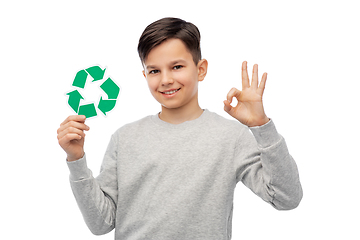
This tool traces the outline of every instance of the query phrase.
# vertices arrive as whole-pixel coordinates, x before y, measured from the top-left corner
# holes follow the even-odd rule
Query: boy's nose
[[[161,81],[162,86],[164,86],[169,85],[174,83],[174,81],[172,75],[169,73],[165,73],[167,72],[163,73],[163,75]]]

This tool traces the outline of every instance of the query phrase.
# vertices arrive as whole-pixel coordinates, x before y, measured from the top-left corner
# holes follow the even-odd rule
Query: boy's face
[[[206,60],[201,60],[196,66],[193,60],[192,54],[188,50],[183,42],[178,39],[169,39],[164,42],[150,51],[144,64],[144,69],[143,73],[148,83],[149,88],[153,96],[163,107],[171,109],[184,107],[185,106],[195,106],[195,100],[198,107],[198,82],[203,80],[206,74],[207,68],[207,64]]]

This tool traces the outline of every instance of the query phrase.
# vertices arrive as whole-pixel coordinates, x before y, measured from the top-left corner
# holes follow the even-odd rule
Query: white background
[[[155,1],[2,1],[0,5],[1,129],[1,203],[1,235],[9,239],[113,239],[113,233],[99,237],[93,236],[87,228],[78,209],[68,182],[69,173],[65,161],[65,155],[57,142],[56,131],[62,121],[73,112],[67,104],[66,93],[72,90],[71,83],[77,71],[98,64],[120,85],[121,91],[117,106],[106,118],[102,115],[86,121],[91,128],[86,137],[86,149],[89,167],[97,176],[105,149],[112,133],[124,124],[160,111],[160,106],[151,96],[141,72],[142,68],[136,50],[139,37],[148,24],[163,17],[179,17],[197,25],[202,35],[202,54],[209,62],[208,76],[199,86],[200,106],[227,117],[222,102],[231,87],[241,88],[240,66],[242,61],[247,60],[250,66],[258,62],[260,72],[268,72],[268,79],[264,100],[266,114],[273,119],[280,133],[285,137],[290,151],[297,162],[304,191],[304,199],[296,210],[283,212],[277,211],[257,197],[240,183],[236,189],[234,202],[233,239],[360,239],[358,228],[360,211],[359,174],[359,93],[360,40],[359,29],[360,20],[358,1],[339,1],[254,1]]]

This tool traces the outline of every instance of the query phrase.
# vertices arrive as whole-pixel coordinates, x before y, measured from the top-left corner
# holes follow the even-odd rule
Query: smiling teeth
[[[174,93],[178,91],[179,89],[170,91],[166,92],[162,92],[165,94],[168,94],[169,95]]]

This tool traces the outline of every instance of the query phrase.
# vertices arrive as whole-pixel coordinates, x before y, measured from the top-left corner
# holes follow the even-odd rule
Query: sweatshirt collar
[[[197,118],[193,120],[187,121],[184,122],[179,124],[175,124],[169,123],[164,121],[159,118],[159,114],[152,115],[151,118],[151,119],[154,123],[155,124],[161,127],[164,127],[174,129],[180,129],[186,127],[191,127],[189,126],[195,127],[193,126],[200,125],[205,120],[207,115],[211,113],[206,109],[204,109],[203,113]]]

